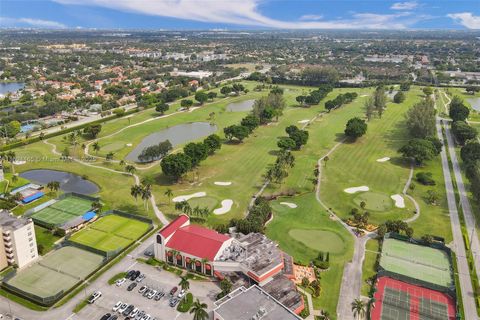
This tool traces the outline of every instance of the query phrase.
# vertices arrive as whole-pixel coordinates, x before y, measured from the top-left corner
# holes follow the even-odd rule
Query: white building
[[[2,269],[9,265],[15,265],[19,268],[22,268],[30,264],[38,258],[38,253],[33,220],[15,216],[9,212],[1,209],[0,214],[0,232],[2,233],[2,237],[0,240],[0,269]]]

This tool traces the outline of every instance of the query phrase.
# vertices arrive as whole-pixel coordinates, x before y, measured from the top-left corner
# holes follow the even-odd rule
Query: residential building
[[[0,232],[3,234],[0,242],[0,269],[4,268],[8,265],[15,265],[19,268],[22,268],[30,264],[38,258],[38,253],[33,221],[22,217],[17,217],[5,210],[0,210]]]

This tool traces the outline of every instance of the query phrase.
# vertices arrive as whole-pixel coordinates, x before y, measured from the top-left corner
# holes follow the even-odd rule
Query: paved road
[[[446,148],[443,148],[441,154],[441,158],[444,176],[446,192],[453,237],[453,243],[452,250],[456,253],[461,292],[464,308],[465,319],[478,319],[477,316],[476,308],[466,255],[458,212],[456,204],[455,196],[446,150]],[[441,119],[437,118],[436,122],[437,136],[443,143],[442,126]]]
[[[475,217],[468,199],[459,163],[455,149],[454,139],[450,129],[450,123],[443,120],[445,125],[444,125],[448,146],[448,150],[452,164],[455,179],[460,200],[459,206],[463,209],[463,212],[465,224],[469,237],[472,253],[474,257],[475,268],[477,274],[480,274],[480,246],[477,234]]]

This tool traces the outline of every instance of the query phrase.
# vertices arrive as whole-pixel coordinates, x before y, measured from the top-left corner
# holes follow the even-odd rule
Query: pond
[[[239,102],[229,103],[231,104],[227,105],[227,111],[236,112],[240,112],[249,111],[253,109],[253,107],[255,100],[251,99],[253,100],[247,100]]]
[[[196,140],[207,136],[213,133],[217,130],[217,126],[206,122],[194,122],[192,123],[182,124],[171,127],[149,135],[142,140],[126,157],[126,160],[140,162],[138,157],[145,148],[155,145],[166,140],[169,140],[173,147],[186,142]]]
[[[480,97],[475,97],[477,98],[468,98],[466,99],[473,109],[479,112],[480,112]]]
[[[68,172],[54,170],[40,169],[30,170],[20,173],[20,176],[33,182],[38,183],[44,185],[52,181],[56,181],[60,182],[60,189],[65,192],[73,192],[87,195],[96,193],[100,190],[98,186],[92,182],[88,180],[83,179],[81,176]]]
[[[25,84],[20,82],[10,82],[8,83],[0,82],[0,95],[6,95],[9,93],[13,93],[25,87]]]

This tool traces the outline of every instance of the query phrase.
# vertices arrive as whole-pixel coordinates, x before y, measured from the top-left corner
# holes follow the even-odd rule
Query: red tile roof
[[[189,220],[189,217],[186,215],[181,215],[178,217],[170,223],[162,228],[159,232],[163,237],[167,238]]]
[[[181,228],[176,231],[166,245],[169,248],[200,258],[204,258],[213,261],[224,242],[230,239],[230,237],[219,233],[213,230],[194,225],[190,225]]]

